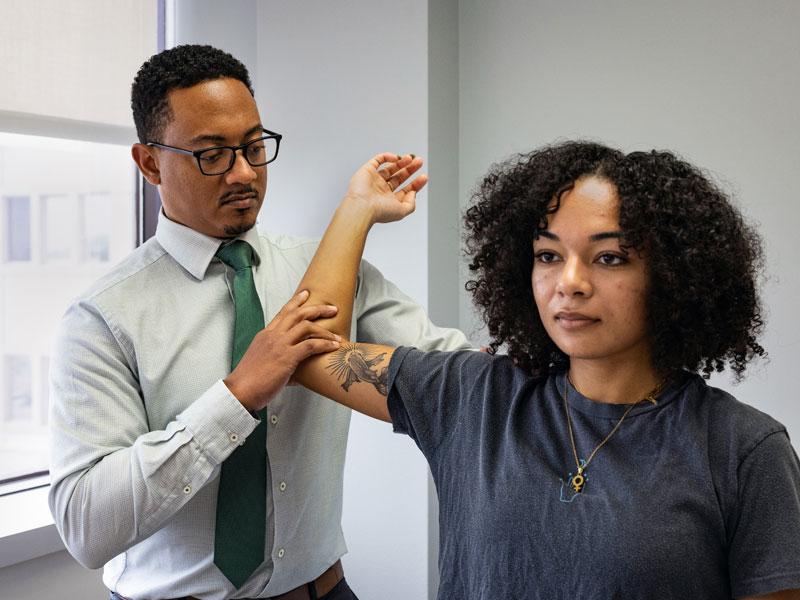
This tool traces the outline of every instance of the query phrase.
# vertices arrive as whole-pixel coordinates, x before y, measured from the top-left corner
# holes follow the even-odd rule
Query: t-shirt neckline
[[[568,402],[571,409],[595,417],[613,419],[619,419],[631,404],[614,404],[601,402],[587,397],[582,394],[569,382],[566,372],[562,372],[552,379],[556,389],[556,395],[563,403],[565,386],[568,386]],[[661,409],[678,398],[693,379],[692,374],[685,371],[679,371],[671,380],[659,396],[655,404],[646,401],[642,402],[631,410],[627,418],[634,417],[649,412]]]

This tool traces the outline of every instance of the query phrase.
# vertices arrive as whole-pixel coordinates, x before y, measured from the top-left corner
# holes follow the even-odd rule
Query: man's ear
[[[152,148],[146,145],[139,143],[134,143],[131,149],[132,158],[147,181],[151,184],[155,186],[159,185],[161,181],[159,168]]]

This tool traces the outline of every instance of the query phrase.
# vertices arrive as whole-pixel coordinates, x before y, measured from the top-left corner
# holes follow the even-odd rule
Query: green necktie
[[[260,414],[261,421],[242,446],[238,448],[222,463],[217,502],[214,563],[238,590],[264,559],[266,520],[266,435],[265,414]],[[257,333],[264,328],[264,316],[254,283],[252,268],[252,249],[247,242],[238,240],[219,249],[215,255],[236,271],[233,285],[235,316],[234,336],[231,369],[235,368]]]

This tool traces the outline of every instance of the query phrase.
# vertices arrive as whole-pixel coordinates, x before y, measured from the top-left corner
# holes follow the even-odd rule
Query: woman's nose
[[[566,296],[572,296],[576,295],[587,296],[591,295],[592,291],[592,286],[588,269],[578,259],[573,259],[567,261],[561,271],[557,285],[557,292]]]

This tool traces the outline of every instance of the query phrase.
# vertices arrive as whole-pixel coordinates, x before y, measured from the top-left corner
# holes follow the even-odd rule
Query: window
[[[113,201],[108,193],[92,193],[83,195],[81,199],[82,230],[81,235],[81,250],[83,259],[88,262],[107,263],[109,259],[112,239],[110,225],[114,218],[114,210]]]
[[[76,241],[74,234],[76,228],[76,210],[74,198],[65,194],[44,195],[41,199],[41,220],[43,229],[41,238],[43,243],[42,254],[44,262],[50,263],[55,262],[67,262],[74,257]]]
[[[30,210],[30,198],[26,196],[10,196],[4,198],[4,208],[5,215],[3,228],[6,240],[5,255],[5,260],[10,262],[31,261],[30,224],[31,219]]]
[[[5,251],[0,266],[0,482],[27,474],[46,471],[48,462],[47,420],[49,391],[48,376],[50,348],[53,334],[68,303],[135,247],[136,218],[134,169],[128,145],[111,144],[0,132],[0,191],[3,201],[2,235]]]
[[[15,423],[24,423],[32,420],[31,366],[30,360],[28,356],[9,355],[5,357],[6,405],[3,411],[4,421]]]

